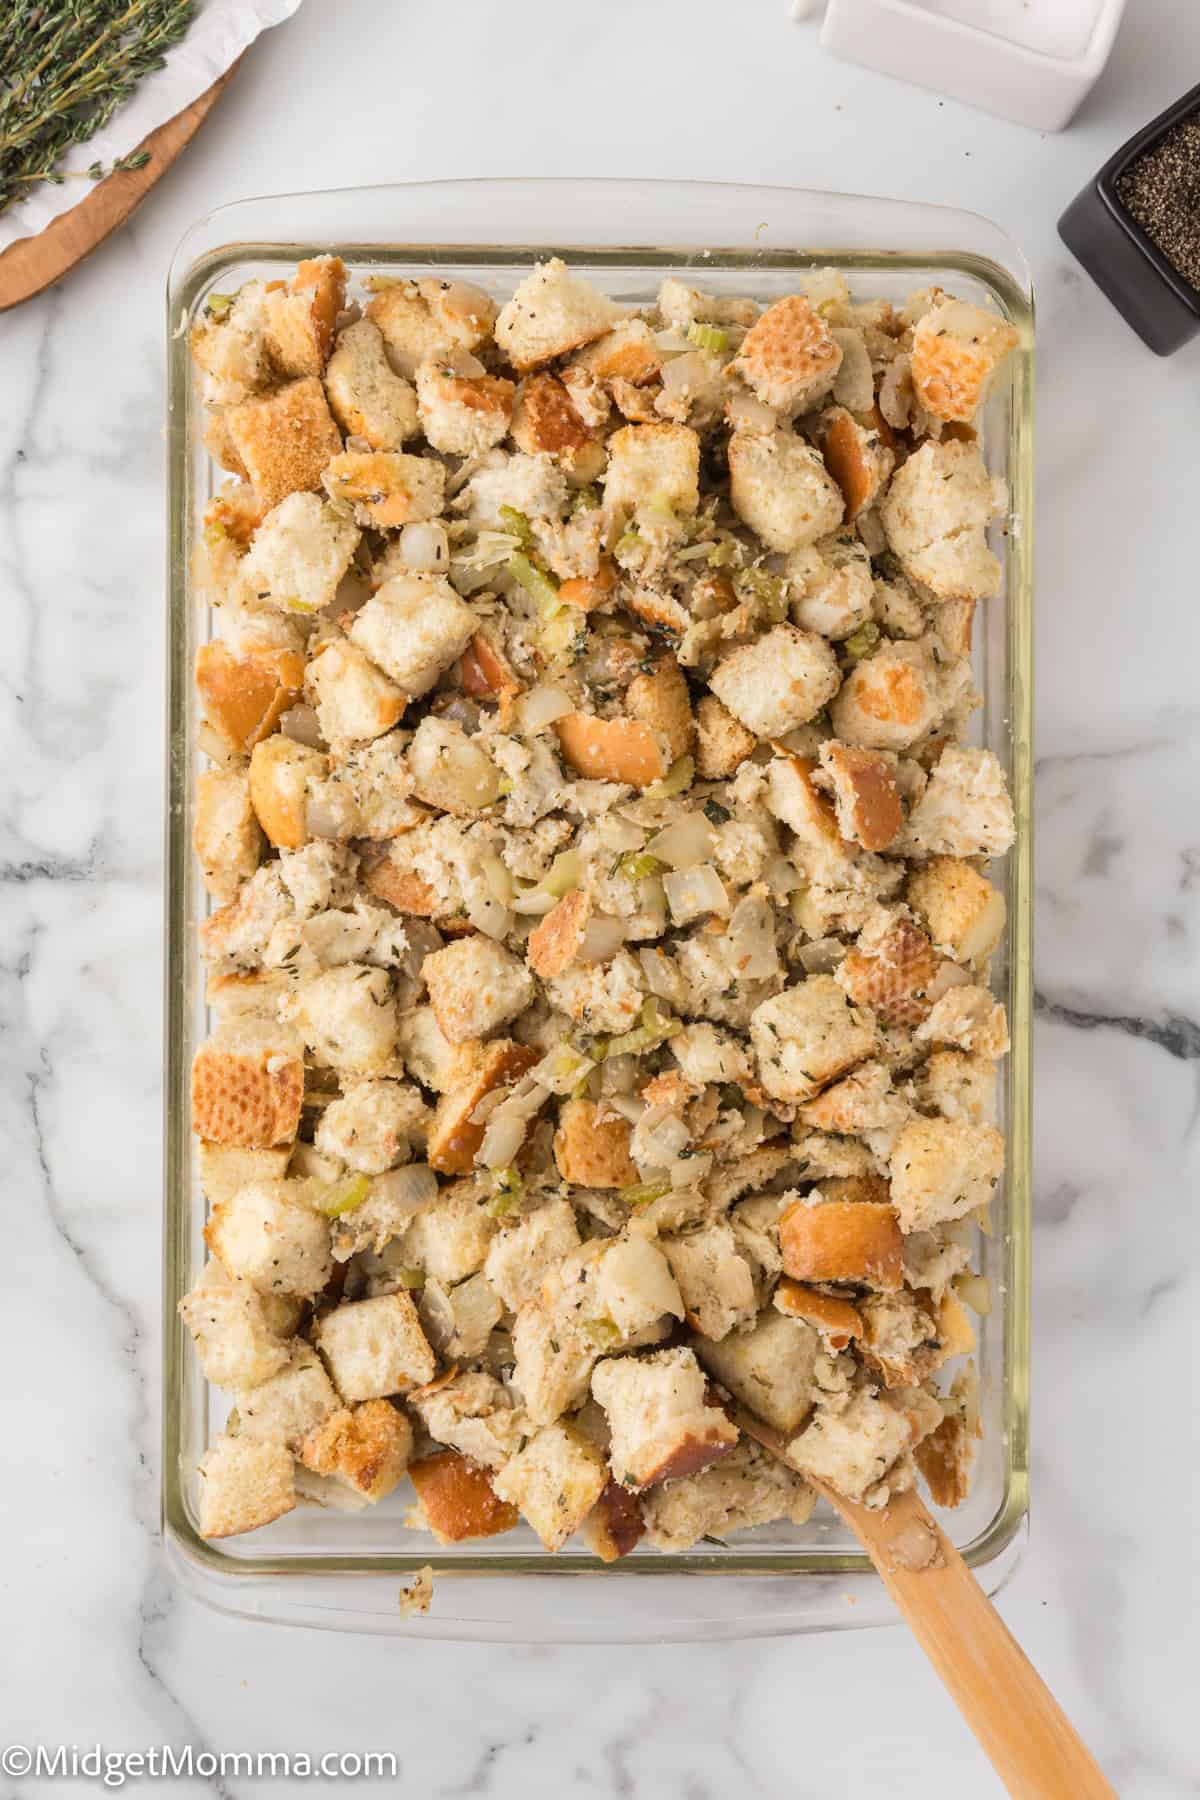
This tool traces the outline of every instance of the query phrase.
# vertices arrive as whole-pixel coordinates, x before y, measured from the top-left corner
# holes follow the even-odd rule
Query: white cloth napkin
[[[199,0],[187,35],[167,53],[165,68],[145,78],[103,131],[66,154],[62,168],[85,170],[95,160],[107,165],[134,150],[144,138],[203,94],[262,32],[292,16],[302,0]],[[61,185],[40,183],[31,190],[29,197],[0,216],[0,251],[19,239],[38,233],[55,218],[75,206],[93,190],[87,178],[69,178]]]

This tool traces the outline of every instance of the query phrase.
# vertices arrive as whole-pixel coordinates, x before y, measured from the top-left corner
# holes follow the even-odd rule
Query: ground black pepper
[[[1192,116],[1173,126],[1154,146],[1139,156],[1117,180],[1118,198],[1174,268],[1194,287],[1200,290],[1200,116]]]

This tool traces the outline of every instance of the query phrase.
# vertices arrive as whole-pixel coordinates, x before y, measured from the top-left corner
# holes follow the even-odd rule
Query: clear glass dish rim
[[[431,1563],[438,1579],[600,1575],[625,1579],[858,1576],[872,1571],[864,1554],[766,1550],[740,1554],[735,1565],[704,1552],[650,1559],[628,1558],[606,1567],[588,1555],[430,1553],[230,1556],[195,1532],[180,1479],[180,1421],[185,1345],[175,1308],[185,1266],[189,1199],[188,1016],[184,994],[185,936],[193,927],[186,908],[188,758],[187,569],[191,540],[188,350],[181,322],[221,268],[260,255],[291,258],[335,250],[348,261],[397,263],[428,255],[484,267],[528,255],[560,252],[607,269],[627,263],[757,268],[845,266],[857,270],[943,267],[987,282],[1018,331],[1006,473],[1022,530],[1008,545],[1009,734],[1017,840],[1010,854],[1009,990],[1012,1051],[1008,1137],[1003,1499],[989,1524],[960,1550],[970,1567],[983,1569],[1013,1544],[1027,1516],[1030,1309],[1032,973],[1032,539],[1033,295],[1027,264],[1012,240],[983,215],[919,202],[761,184],[568,177],[502,177],[379,185],[248,198],[206,213],[185,233],[172,260],[167,287],[168,381],[168,766],[165,1000],[166,1049],[163,1314],[162,1529],[174,1555],[208,1579],[295,1581],[323,1575],[396,1578]],[[843,223],[841,240],[777,246],[767,225],[731,228],[742,242],[662,244],[611,233],[607,242],[542,231],[487,240],[333,237],[329,234],[246,235],[295,210],[396,204],[397,218],[408,204],[479,197],[488,217],[503,198],[555,203],[584,216],[607,194],[616,218],[637,207],[681,219],[754,199]],[[953,247],[974,238],[986,246],[981,252]]]

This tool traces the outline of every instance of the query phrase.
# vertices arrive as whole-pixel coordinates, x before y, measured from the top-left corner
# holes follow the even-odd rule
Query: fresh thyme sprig
[[[97,161],[84,170],[61,169],[59,163],[72,147],[85,143],[107,124],[144,76],[164,66],[165,51],[182,38],[192,20],[195,0],[5,0],[0,6],[0,213],[26,196],[31,185],[44,180],[58,185],[70,174],[97,180],[110,171]],[[141,168],[150,159],[145,151],[116,159],[111,169]]]

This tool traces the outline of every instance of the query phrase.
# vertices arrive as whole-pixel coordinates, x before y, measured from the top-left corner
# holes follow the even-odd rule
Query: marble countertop
[[[1196,1435],[1179,1400],[1200,1284],[1193,1205],[1200,1040],[1200,858],[1195,526],[1200,343],[1162,363],[1141,346],[1065,252],[1053,229],[1060,209],[1114,146],[1195,78],[1200,18],[1169,0],[1132,4],[1107,73],[1067,134],[1046,138],[827,59],[779,0],[565,6],[313,1],[258,44],[194,147],[130,222],[61,288],[0,320],[0,565],[8,640],[0,686],[0,1082],[9,1237],[4,1316],[7,1362],[2,1733],[23,1743],[395,1750],[412,1795],[587,1793],[659,1800],[751,1795],[991,1795],[1000,1789],[923,1660],[899,1630],[684,1648],[499,1650],[306,1634],[219,1617],[177,1591],[164,1572],[158,1537],[163,628],[163,281],[171,250],[191,218],[244,193],[478,173],[654,174],[810,185],[945,201],[991,214],[1025,247],[1039,297],[1037,1238],[1031,1545],[1000,1602],[1005,1617],[1129,1800],[1196,1793],[1200,1780],[1192,1697]],[[184,1785],[238,1797],[256,1788],[234,1776]]]

